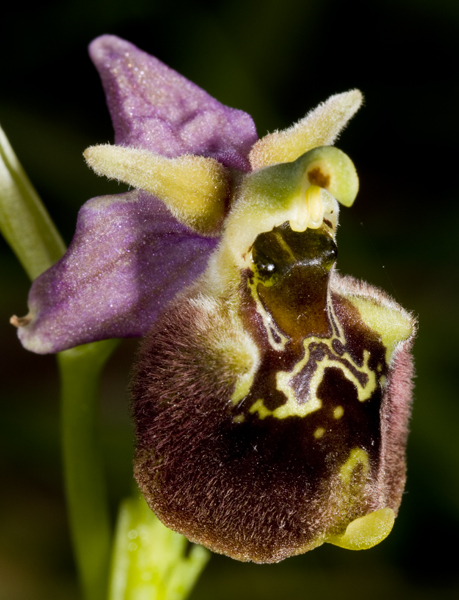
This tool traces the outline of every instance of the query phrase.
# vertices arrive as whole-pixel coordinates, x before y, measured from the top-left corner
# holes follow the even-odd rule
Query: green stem
[[[102,368],[117,344],[117,340],[110,340],[78,347],[64,352],[58,356],[62,385],[62,437],[65,480],[69,517],[75,555],[85,599],[90,600],[100,600],[106,597],[110,557],[111,535],[108,504],[101,455],[97,437],[98,397],[99,379]]]

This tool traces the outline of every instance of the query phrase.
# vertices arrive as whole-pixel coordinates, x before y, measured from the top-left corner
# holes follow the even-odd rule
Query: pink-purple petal
[[[169,157],[175,157],[189,153],[215,158],[227,167],[247,171],[251,170],[248,155],[252,146],[258,139],[254,123],[250,116],[242,111],[224,106],[197,86],[155,58],[147,54],[128,42],[114,36],[106,35],[96,39],[90,46],[90,55],[101,77],[115,131],[115,143],[145,149]]]
[[[29,325],[19,328],[19,337],[26,348],[38,353],[56,352],[82,344],[107,338],[143,336],[164,306],[182,290],[193,282],[205,269],[210,255],[218,243],[217,239],[200,237],[176,221],[164,204],[146,192],[133,191],[125,194],[95,198],[86,203],[80,211],[75,236],[65,256],[35,281],[29,294],[29,307],[33,318]]]

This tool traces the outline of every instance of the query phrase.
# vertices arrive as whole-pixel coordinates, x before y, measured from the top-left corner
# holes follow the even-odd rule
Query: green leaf
[[[65,253],[65,246],[61,237],[44,206],[19,162],[2,129],[0,127],[0,231],[15,253],[30,278],[33,280],[55,263]]]

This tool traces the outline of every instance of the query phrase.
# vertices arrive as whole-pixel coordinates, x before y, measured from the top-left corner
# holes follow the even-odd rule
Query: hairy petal
[[[309,113],[297,123],[285,130],[266,135],[255,144],[250,153],[250,161],[253,169],[271,165],[277,163],[293,161],[306,152],[318,146],[332,145],[338,136],[361,105],[363,98],[359,90],[355,89],[344,93],[334,95]]]
[[[106,35],[96,39],[90,46],[90,55],[101,76],[115,130],[115,140],[116,144],[146,149],[170,158],[189,153],[214,158],[226,166],[245,171],[251,170],[247,157],[251,147],[258,139],[253,121],[250,116],[241,111],[224,106],[197,86],[162,63],[129,43],[115,36]]]
[[[84,153],[87,163],[99,175],[105,175],[113,179],[121,180],[136,188],[145,190],[153,194],[165,203],[179,221],[202,235],[215,235],[219,233],[229,200],[230,183],[226,168],[214,159],[191,155],[186,155],[171,159],[145,150],[107,144],[88,148]]]
[[[59,351],[85,343],[113,337],[131,337],[144,335],[163,307],[183,289],[191,283],[204,271],[210,254],[217,244],[217,240],[196,235],[175,219],[161,201],[146,192],[134,191],[125,194],[95,198],[86,203],[80,211],[75,236],[65,256],[35,281],[29,295],[29,316],[18,320],[20,341],[28,349],[41,354]]]

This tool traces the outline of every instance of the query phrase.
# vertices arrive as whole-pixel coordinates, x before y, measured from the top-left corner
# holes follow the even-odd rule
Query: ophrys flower
[[[75,238],[64,258],[34,282],[29,299],[30,314],[17,322],[22,343],[35,352],[54,352],[82,343],[112,337],[145,336],[132,386],[137,442],[135,476],[149,504],[166,525],[215,550],[245,561],[272,562],[328,542],[354,549],[370,547],[388,535],[399,506],[405,478],[404,452],[411,393],[410,349],[415,325],[413,318],[379,289],[336,274],[338,202],[350,207],[358,190],[358,179],[350,158],[330,145],[362,102],[357,90],[333,96],[293,127],[258,140],[252,120],[244,113],[224,106],[163,64],[120,39],[106,35],[92,43],[91,55],[101,75],[115,128],[115,146],[96,146],[85,151],[86,160],[98,173],[127,182],[137,189],[126,194],[90,200],[80,211]]]

